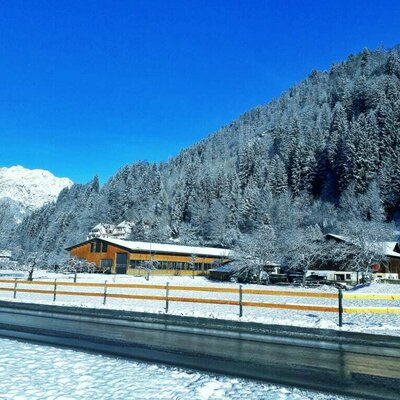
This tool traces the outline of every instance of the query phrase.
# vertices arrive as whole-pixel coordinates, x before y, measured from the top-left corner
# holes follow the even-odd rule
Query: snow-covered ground
[[[208,374],[201,372],[126,360],[115,357],[99,355],[72,350],[5,339],[0,339],[0,399],[27,400],[57,399],[62,400],[99,400],[106,399],[119,400],[164,399],[187,400],[240,399],[299,400],[310,399],[319,400],[346,399],[342,397],[275,385],[259,383],[247,380]]]
[[[344,324],[342,328],[338,327],[338,313],[251,307],[243,307],[243,317],[239,319],[237,305],[230,305],[187,303],[169,302],[169,314],[247,321],[263,323],[334,329],[372,333],[395,335],[400,335],[400,314],[343,314],[343,320]],[[102,297],[58,295],[54,304],[52,294],[17,293],[17,299],[13,300],[13,291],[0,291],[0,299],[6,300],[86,307],[117,309],[157,313],[165,313],[165,302],[156,300],[120,299],[108,297],[104,306]],[[213,282],[203,277],[153,276],[147,281],[142,277],[123,275],[114,276],[97,274],[79,274],[77,283],[90,282],[127,283],[164,285],[168,282],[174,286],[185,286],[238,288],[238,284],[230,283]],[[245,294],[242,300],[260,302],[294,304],[323,305],[337,307],[338,303],[337,298],[323,298]],[[214,293],[210,292],[170,290],[169,296],[234,300],[238,300],[238,293]],[[282,290],[294,292],[302,291],[332,293],[337,293],[336,289],[330,286],[324,286],[316,288],[287,287],[255,285],[244,285],[244,289]],[[352,300],[344,299],[344,307],[400,307],[400,301],[378,300]],[[400,294],[400,285],[376,283],[350,293],[365,294],[369,293],[384,294]],[[165,296],[165,291],[152,289],[130,288],[114,288],[108,287],[107,293]],[[34,280],[45,280],[72,281],[73,275],[56,274],[44,271],[35,271]],[[57,290],[94,292],[103,293],[103,287],[79,287],[63,286],[58,283]],[[0,279],[24,278],[24,273],[9,271],[0,271]],[[51,286],[27,285],[18,284],[18,288],[33,289],[52,289]],[[0,287],[12,287],[12,284],[0,283]]]

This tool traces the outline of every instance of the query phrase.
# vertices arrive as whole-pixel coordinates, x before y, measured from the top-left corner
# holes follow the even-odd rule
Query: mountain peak
[[[36,209],[47,203],[55,200],[58,196],[61,190],[66,187],[70,187],[73,183],[69,178],[59,178],[55,176],[49,171],[41,169],[28,169],[20,165],[16,165],[9,167],[0,167],[0,199],[8,198],[18,203],[28,210]]]

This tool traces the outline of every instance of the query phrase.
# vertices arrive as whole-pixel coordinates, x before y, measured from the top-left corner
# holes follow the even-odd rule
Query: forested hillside
[[[351,221],[370,222],[397,219],[400,206],[400,49],[372,51],[365,50],[323,72],[312,71],[309,77],[267,105],[256,107],[225,127],[166,162],[159,164],[140,162],[124,167],[101,188],[96,178],[87,185],[76,185],[62,191],[56,204],[50,204],[36,211],[20,224],[11,240],[29,250],[39,250],[60,255],[67,245],[85,239],[88,229],[99,222],[117,223],[125,219],[136,221],[133,237],[138,240],[166,241],[174,239],[182,242],[232,246],[244,241],[255,242],[260,238],[280,244],[296,233],[338,231]]]

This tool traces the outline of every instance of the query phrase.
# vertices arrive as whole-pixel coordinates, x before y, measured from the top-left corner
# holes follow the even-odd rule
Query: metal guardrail
[[[166,285],[110,283],[81,282],[77,283],[65,281],[44,281],[8,280],[2,279],[0,284],[9,284],[9,287],[0,287],[0,291],[12,291],[15,299],[18,293],[52,294],[55,302],[58,295],[96,297],[102,297],[105,305],[108,298],[147,300],[165,301],[165,311],[169,311],[169,302],[231,305],[239,307],[239,317],[243,316],[243,307],[253,307],[296,310],[338,313],[340,327],[343,322],[343,313],[357,313],[400,314],[400,307],[343,307],[343,300],[379,300],[396,301],[400,300],[400,295],[394,294],[362,294],[344,293],[340,288],[337,293],[328,293],[297,291],[288,291],[256,289],[244,289],[241,284],[236,288],[209,287],[189,286]],[[242,300],[245,294],[268,296],[281,296],[338,299],[338,306],[300,304],[289,304],[248,301]],[[237,300],[202,298],[171,296],[171,291],[182,291],[238,294]],[[149,295],[118,293],[109,293],[109,288],[159,290],[166,293],[159,295]],[[60,290],[60,286],[67,287],[76,287],[101,288],[103,291],[95,292]],[[42,286],[51,286],[51,289],[22,288],[17,285]]]

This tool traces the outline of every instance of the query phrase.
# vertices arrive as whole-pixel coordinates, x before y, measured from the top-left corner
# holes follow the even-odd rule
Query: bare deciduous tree
[[[15,261],[10,261],[6,263],[2,264],[2,267],[16,271],[22,271],[27,272],[27,280],[32,281],[35,269],[39,269],[40,267],[45,268],[47,267],[47,254],[39,252],[27,252],[20,248],[13,249]]]
[[[77,274],[80,273],[93,273],[98,271],[95,263],[89,262],[85,260],[74,257],[71,257],[60,269],[59,271],[63,273],[73,273],[74,275],[74,282],[78,281],[77,280]]]
[[[327,255],[325,238],[318,225],[315,226],[310,226],[303,229],[293,229],[281,243],[285,261],[289,267],[302,273],[303,277],[302,281],[302,285],[305,286],[308,269],[318,266]]]
[[[242,237],[235,251],[235,258],[237,261],[237,266],[234,275],[244,282],[254,280],[259,283],[264,278],[267,282],[269,279],[266,268],[270,263],[278,261],[280,257],[278,253],[277,239],[274,230],[268,226],[264,226],[258,230],[256,235],[252,237],[246,236]]]

